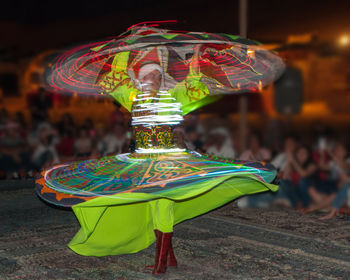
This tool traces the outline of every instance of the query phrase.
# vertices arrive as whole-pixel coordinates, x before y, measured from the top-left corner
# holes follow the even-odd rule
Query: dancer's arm
[[[189,67],[189,73],[185,80],[178,84],[172,89],[168,91],[176,98],[176,100],[182,104],[182,110],[184,115],[200,107],[207,102],[201,100],[209,96],[209,92],[208,88],[205,84],[201,82],[202,73],[200,71],[199,58],[199,54],[201,45],[196,45],[194,48],[194,53],[191,60]]]
[[[106,74],[101,80],[99,84],[105,93],[110,95],[114,98],[123,106],[130,112],[134,99],[138,93],[138,89],[134,85],[132,81],[127,72],[127,68],[129,57],[129,52],[122,52],[115,55],[111,67],[111,71]]]

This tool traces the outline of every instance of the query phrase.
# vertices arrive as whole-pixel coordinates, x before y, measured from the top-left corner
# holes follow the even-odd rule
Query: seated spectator
[[[76,157],[80,157],[82,158],[89,157],[91,154],[93,147],[93,143],[91,138],[89,134],[89,130],[85,127],[81,127],[79,131],[78,138],[76,139],[74,144],[75,152]]]
[[[316,137],[317,143],[313,148],[312,156],[313,160],[317,167],[314,178],[306,178],[301,181],[299,185],[298,190],[301,200],[302,204],[302,208],[299,209],[301,213],[307,212],[311,202],[310,192],[310,188],[313,186],[316,181],[319,182],[326,179],[328,175],[328,171],[324,170],[319,166],[321,158],[324,166],[324,164],[329,164],[331,159],[328,153],[325,152],[325,148],[330,145],[329,141],[330,137],[328,132],[326,137],[324,136],[325,134],[323,126],[321,126],[317,129],[321,131],[319,131]],[[327,141],[328,138],[328,143]]]
[[[270,161],[271,159],[271,152],[266,148],[262,147],[262,142],[261,137],[259,133],[255,132],[256,133],[251,133],[248,140],[248,150],[244,151],[241,155],[240,158],[241,160],[262,161]]]
[[[111,126],[114,127],[119,124],[120,125],[122,125],[124,122],[124,118],[123,114],[120,109],[121,105],[115,101],[114,100],[115,109],[110,115],[109,119],[110,121]]]
[[[183,127],[177,126],[179,127],[174,128],[173,132],[174,136],[174,142],[176,146],[182,149],[188,149],[193,150],[194,148],[194,146],[189,142],[186,143],[185,131]]]
[[[14,122],[18,123],[19,124],[20,132],[21,137],[25,138],[27,135],[27,123],[24,116],[22,112],[18,111],[17,111],[15,115]]]
[[[1,137],[5,134],[6,128],[6,124],[8,123],[9,119],[8,113],[6,109],[4,108],[3,107],[0,111],[0,137]]]
[[[209,140],[210,141],[206,143],[206,151],[209,155],[213,155],[224,158],[228,158],[232,159],[235,157],[235,153],[230,136],[230,135],[227,129],[223,127],[219,127],[210,131]]]
[[[96,149],[95,152],[97,156],[104,156],[106,152],[106,144],[104,140],[105,136],[105,128],[103,124],[104,123],[99,123],[96,125],[96,129],[95,132],[96,132],[94,140],[95,145],[94,145]]]
[[[45,89],[41,87],[33,98],[30,105],[31,111],[31,115],[33,126],[35,127],[41,123],[49,120],[48,110],[53,107],[52,106],[52,95],[48,93]]]
[[[73,157],[74,153],[74,146],[75,140],[73,131],[71,129],[68,129],[64,130],[57,145],[56,144],[56,149],[59,155],[64,161],[69,160]]]
[[[322,172],[327,172],[327,178],[322,177],[319,175],[316,181],[314,186],[309,189],[309,194],[312,200],[312,203],[309,208],[305,210],[306,214],[311,212],[329,207],[336,197],[338,190],[338,185],[340,190],[344,184],[344,174],[347,174],[350,169],[349,163],[346,159],[347,154],[347,150],[345,144],[338,142],[335,146],[333,150],[329,149],[329,148],[320,153],[320,160],[318,166]],[[326,161],[327,154],[331,159],[330,161]]]
[[[203,146],[203,142],[201,141],[200,136],[197,131],[195,127],[191,126],[185,128],[185,133],[184,131],[186,147],[191,150],[200,151],[202,151]]]
[[[185,128],[189,127],[194,128],[196,132],[201,138],[204,133],[205,133],[205,130],[201,121],[200,120],[199,116],[195,114],[189,114],[185,116],[184,115],[184,120],[183,125]]]
[[[119,154],[126,151],[126,133],[124,127],[119,124],[114,127],[112,131],[105,136],[103,140],[105,145],[105,155],[115,154]]]
[[[58,130],[61,136],[67,131],[74,131],[75,127],[75,125],[71,115],[69,113],[65,113],[62,117],[61,119],[57,124],[56,122],[56,127]]]
[[[330,210],[328,214],[320,218],[320,220],[323,220],[330,219],[336,216],[336,214],[340,209],[343,206],[347,203],[346,207],[347,206],[350,206],[350,170],[348,170],[346,174],[342,174],[341,177],[341,182],[340,187],[337,193],[332,201],[330,206]],[[328,205],[326,203],[321,207],[326,208]]]
[[[90,118],[86,118],[84,122],[83,127],[84,127],[88,130],[90,137],[95,138],[96,134],[96,133],[93,120]]]
[[[51,126],[45,123],[42,123],[38,126],[36,136],[38,137],[33,137],[33,134],[31,140],[33,149],[32,158],[32,163],[35,170],[39,171],[43,168],[49,165],[54,164],[59,164],[59,158],[55,147],[58,142],[58,132],[54,130]]]
[[[294,188],[293,192],[300,197],[300,198],[303,203],[303,193],[299,190],[306,184],[312,184],[313,180],[313,177],[315,173],[317,168],[315,164],[312,159],[312,154],[310,150],[305,146],[301,146],[295,151],[295,157],[293,153],[287,153],[287,163],[284,171],[282,177],[281,183],[287,180],[286,183],[290,184]],[[293,202],[291,199],[292,206],[297,206],[297,201]]]
[[[296,143],[294,138],[287,138],[285,141],[285,161],[279,166],[276,164],[278,159],[280,159],[281,155],[279,155],[271,162],[275,162],[277,168],[279,169],[281,178],[279,186],[279,190],[275,193],[268,192],[248,197],[241,199],[238,205],[243,208],[246,207],[269,207],[272,203],[294,208],[298,206],[298,188],[300,181],[313,175],[316,169],[316,165],[312,162],[311,153],[304,145],[295,150]]]
[[[276,155],[271,162],[271,164],[273,164],[277,170],[278,172],[282,172],[285,170],[287,163],[287,156],[291,154],[294,154],[297,146],[297,140],[295,136],[293,135],[287,135],[284,141],[284,150],[280,153]]]
[[[287,179],[285,175],[286,182],[282,182],[277,193],[270,193],[270,192],[259,194],[253,195],[248,197],[244,197],[238,200],[238,206],[241,208],[249,207],[264,208],[269,206],[276,200],[284,200],[287,204],[290,201],[286,201],[288,197],[286,194],[289,187],[289,183],[287,183]],[[294,153],[297,145],[296,138],[293,136],[287,136],[284,142],[284,151],[276,156],[271,162],[276,168],[278,173],[277,177],[282,177],[286,168],[288,164],[287,159],[287,155]]]
[[[25,176],[25,172],[30,169],[30,159],[28,149],[28,147],[23,138],[20,134],[20,127],[18,123],[12,122],[8,122],[6,125],[5,134],[1,137],[0,142],[0,169],[5,173],[7,178],[16,178],[20,175],[18,172],[22,173],[22,176]]]

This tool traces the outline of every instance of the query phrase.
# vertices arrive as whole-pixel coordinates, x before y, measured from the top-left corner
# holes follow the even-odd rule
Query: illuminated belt
[[[183,152],[187,149],[175,148],[152,148],[146,149],[140,148],[135,151],[138,153],[144,154],[153,153],[176,153]]]
[[[139,94],[134,101],[136,103],[133,107],[132,112],[137,115],[139,114],[142,116],[132,116],[132,126],[139,125],[147,126],[162,125],[176,125],[180,123],[183,119],[181,107],[181,103],[175,102],[167,103],[163,101],[177,101],[168,93],[157,93],[157,97],[153,97],[146,93],[144,94]],[[136,104],[139,102],[143,102],[144,103]],[[146,101],[152,101],[147,103]],[[142,113],[146,113],[143,116]]]

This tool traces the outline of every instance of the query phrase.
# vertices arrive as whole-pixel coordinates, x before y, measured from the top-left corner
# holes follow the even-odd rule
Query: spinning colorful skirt
[[[112,96],[131,113],[136,148],[135,152],[56,166],[42,173],[42,177],[37,179],[36,190],[39,196],[49,203],[72,208],[82,227],[69,244],[70,248],[78,254],[90,256],[101,256],[134,253],[146,248],[156,240],[156,253],[153,273],[164,273],[168,264],[176,267],[177,263],[172,247],[171,235],[176,224],[215,209],[241,196],[266,191],[276,191],[278,187],[270,183],[275,179],[276,172],[272,164],[215,158],[179,148],[174,140],[174,128],[182,122],[183,116],[196,109],[215,100],[221,95],[257,90],[276,79],[283,70],[283,63],[277,55],[264,49],[255,42],[232,35],[173,31],[141,26],[135,26],[129,30],[129,34],[106,41],[96,42],[65,51],[57,60],[47,74],[47,85],[63,92],[72,91],[89,95]]]

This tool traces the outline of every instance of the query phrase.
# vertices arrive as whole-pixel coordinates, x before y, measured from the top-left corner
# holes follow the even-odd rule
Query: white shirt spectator
[[[269,150],[265,148],[260,148],[258,152],[254,154],[250,149],[242,153],[240,157],[241,160],[264,161],[269,161],[271,158],[271,154]]]
[[[271,162],[271,163],[277,170],[282,171],[285,169],[287,162],[287,158],[286,153],[282,152],[275,157],[274,158]]]
[[[222,138],[217,138],[218,142],[219,141],[223,143],[220,145],[214,144],[209,147],[208,146],[207,152],[208,154],[218,156],[218,157],[229,158],[233,159],[235,156],[235,152],[233,148],[232,142],[228,132],[226,128],[220,127],[215,129],[214,129],[209,133],[214,137],[224,137]]]
[[[125,142],[125,137],[121,138],[122,139],[117,138],[114,134],[108,134],[104,137],[105,149],[105,154],[117,153],[121,153],[122,151],[123,146]]]

